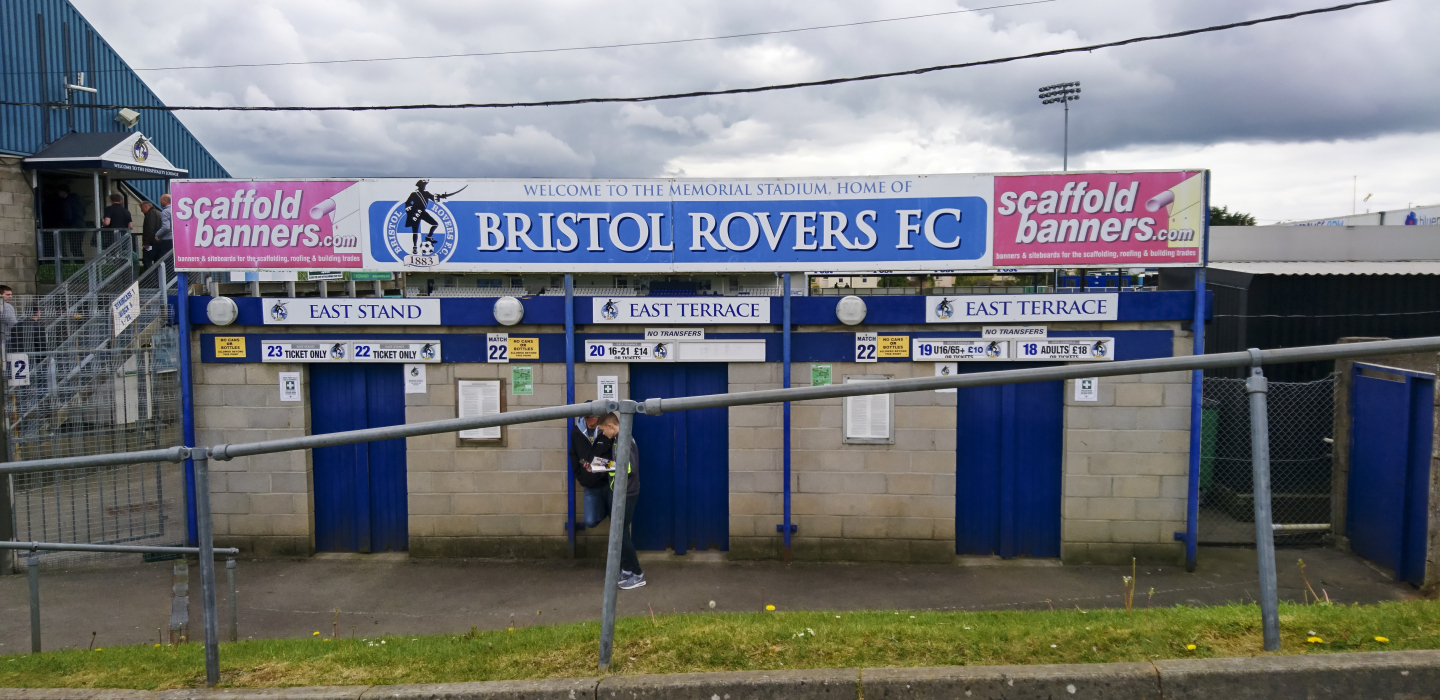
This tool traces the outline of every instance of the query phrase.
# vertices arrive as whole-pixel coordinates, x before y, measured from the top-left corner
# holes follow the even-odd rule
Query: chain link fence
[[[1333,433],[1335,376],[1311,382],[1269,382],[1268,392],[1273,522],[1280,524],[1329,524],[1331,516],[1331,444],[1325,440]],[[1199,530],[1201,544],[1253,544],[1255,540],[1250,405],[1244,379],[1205,377],[1203,381]],[[1325,531],[1289,532],[1276,532],[1276,543],[1319,541]]]
[[[168,259],[141,272],[135,263],[129,241],[120,238],[46,296],[16,296],[11,302],[19,321],[5,339],[6,355],[16,379],[6,388],[5,407],[11,460],[55,458],[161,448],[181,444],[178,328],[171,322],[167,296],[174,292],[174,275]],[[187,536],[185,480],[181,464],[152,464],[28,473],[9,476],[12,525],[16,540],[96,544],[183,545]],[[43,566],[128,560],[141,556],[50,551],[41,555]],[[117,330],[111,302],[136,289],[136,313],[129,324]]]

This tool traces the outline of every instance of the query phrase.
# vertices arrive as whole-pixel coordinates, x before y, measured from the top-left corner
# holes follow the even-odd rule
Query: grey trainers
[[[632,574],[622,579],[619,583],[619,588],[623,590],[629,590],[645,586],[646,583],[643,572],[638,574]]]

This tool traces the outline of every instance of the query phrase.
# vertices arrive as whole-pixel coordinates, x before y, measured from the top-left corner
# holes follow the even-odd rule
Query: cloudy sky
[[[1036,99],[1037,87],[1074,79],[1083,82],[1083,99],[1070,109],[1070,169],[1212,168],[1214,202],[1255,214],[1262,222],[1350,213],[1353,177],[1373,210],[1440,203],[1440,52],[1433,50],[1440,5],[1432,0],[1395,0],[1386,4],[1256,27],[1101,51],[841,86],[630,105],[371,113],[188,113],[181,118],[235,176],[695,177],[845,175],[1059,170],[1063,111]],[[170,105],[339,105],[519,101],[658,94],[822,79],[993,58],[1206,26],[1336,4],[1340,0],[1062,0],[960,13],[1025,0],[840,0],[825,3],[748,0],[583,2],[284,0],[72,0],[134,68],[530,51],[774,31],[946,12],[926,18],[741,38],[634,47],[435,59],[140,72]]]

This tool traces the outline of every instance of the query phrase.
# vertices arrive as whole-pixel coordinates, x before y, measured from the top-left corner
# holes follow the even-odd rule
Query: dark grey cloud
[[[1071,113],[1072,163],[1127,149],[1171,149],[1178,157],[1194,149],[1234,142],[1309,144],[1433,133],[1440,99],[1434,90],[1440,59],[1429,36],[1440,23],[1440,3],[1398,0],[1385,5],[1180,40],[876,82],[776,93],[630,105],[356,114],[187,114],[181,116],[231,171],[242,176],[380,175],[618,177],[719,174],[819,174],[1055,168],[1059,161],[1061,109],[1036,100],[1036,87],[1066,80],[1082,80],[1085,92]],[[417,61],[143,73],[160,96],[171,104],[360,104],[525,100],[646,94],[747,86],[886,71],[1011,55],[1165,32],[1317,7],[1333,0],[1060,0],[1047,4],[858,27],[722,41],[591,51]],[[951,1],[794,3],[742,0],[727,3],[425,2],[170,0],[131,3],[73,0],[134,66],[306,60],[527,49],[681,38],[827,24],[957,9]]]

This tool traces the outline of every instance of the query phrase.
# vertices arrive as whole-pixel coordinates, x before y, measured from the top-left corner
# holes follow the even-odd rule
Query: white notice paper
[[[403,368],[404,378],[404,393],[409,394],[423,394],[427,393],[426,375],[426,368],[424,364],[405,364]]]
[[[935,377],[952,377],[958,374],[958,363],[952,362],[935,363]],[[935,393],[957,393],[957,388],[949,388],[947,389],[937,389]]]
[[[1080,378],[1075,381],[1075,387],[1074,400],[1078,402],[1095,402],[1099,400],[1098,393],[1098,378]]]
[[[458,418],[495,415],[500,414],[500,380],[460,380],[458,384]],[[501,428],[497,426],[460,431],[460,439],[483,440],[497,440],[501,438]]]
[[[890,438],[890,408],[891,394],[876,394],[844,398],[845,428],[845,437],[855,439],[875,439],[884,440]],[[848,384],[880,380],[872,379],[860,379],[847,377],[844,382]]]
[[[597,398],[600,400],[618,400],[618,376],[599,376],[597,379]]]
[[[300,372],[278,372],[279,379],[280,401],[285,402],[298,402],[302,400],[300,394]]]

